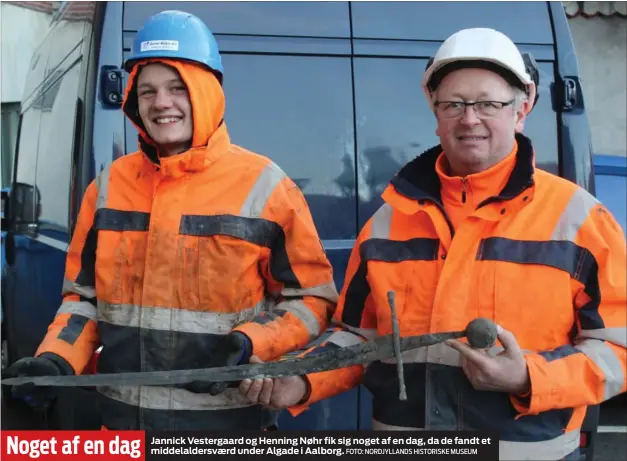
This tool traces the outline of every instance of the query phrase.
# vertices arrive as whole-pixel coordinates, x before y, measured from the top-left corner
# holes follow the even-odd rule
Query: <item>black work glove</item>
[[[249,338],[245,334],[238,332],[232,332],[221,338],[210,354],[209,362],[204,366],[207,368],[238,365],[248,363],[252,352],[252,344]],[[193,381],[193,382],[183,385],[184,388],[195,393],[208,393],[213,396],[219,395],[226,390],[230,383],[226,382]]]
[[[26,376],[32,377],[39,376],[59,376],[65,374],[62,368],[58,365],[54,361],[44,357],[26,357],[15,362],[2,373],[3,378],[21,377]],[[48,386],[36,386],[32,384],[13,385],[11,389],[13,397],[23,401],[36,410],[46,411],[57,397],[56,388]]]

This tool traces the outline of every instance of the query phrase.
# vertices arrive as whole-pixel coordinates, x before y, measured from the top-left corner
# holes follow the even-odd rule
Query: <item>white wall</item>
[[[627,156],[627,19],[615,16],[587,18],[579,16],[568,20],[578,59],[589,120],[591,127],[594,153],[623,156]]]
[[[52,15],[1,2],[0,6],[1,36],[1,61],[0,72],[1,102],[17,102],[21,101],[28,71],[33,53],[44,37],[50,23]]]

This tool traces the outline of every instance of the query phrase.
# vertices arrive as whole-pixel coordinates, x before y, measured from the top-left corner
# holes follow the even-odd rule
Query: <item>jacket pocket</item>
[[[236,323],[251,320],[255,314],[253,308],[264,299],[265,285],[260,271],[261,247],[255,242],[248,241],[245,237],[250,236],[250,230],[245,228],[246,221],[233,223],[232,216],[183,216],[180,229],[178,258],[181,292],[190,305],[199,310],[235,314],[234,318]]]
[[[141,300],[145,268],[147,243],[150,214],[132,211],[124,211],[105,208],[98,210],[95,219],[94,226],[98,234],[98,241],[96,249],[96,279],[100,282],[97,288],[99,297],[104,297],[109,302],[123,304],[140,304]]]
[[[499,238],[483,240],[478,257],[484,267],[484,272],[492,274],[494,287],[494,320],[505,328],[513,332],[523,348],[538,350],[548,346],[565,344],[575,321],[574,315],[571,279],[568,269],[572,264],[566,259],[569,255],[551,244],[561,242],[542,242],[514,240]],[[485,292],[491,292],[490,287],[486,286]],[[482,311],[487,310],[487,306],[482,305]]]

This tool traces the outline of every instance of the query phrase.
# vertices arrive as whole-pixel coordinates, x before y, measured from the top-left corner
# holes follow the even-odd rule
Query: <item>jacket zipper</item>
[[[451,239],[454,237],[455,233],[452,223],[447,213],[446,212],[442,203],[436,200],[430,199],[440,211],[442,214],[449,228],[451,235]]]
[[[466,179],[465,177],[461,179],[462,183],[462,203],[466,203],[467,192],[466,189]]]

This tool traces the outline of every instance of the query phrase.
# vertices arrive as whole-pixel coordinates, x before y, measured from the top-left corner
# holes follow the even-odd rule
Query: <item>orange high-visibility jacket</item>
[[[387,291],[394,290],[401,336],[461,330],[475,317],[488,317],[513,333],[525,353],[532,391],[525,396],[475,390],[464,375],[457,351],[443,344],[404,353],[404,376],[409,400],[399,401],[396,360],[308,375],[312,392],[306,404],[291,408],[294,415],[304,410],[309,404],[341,392],[363,382],[373,394],[373,429],[491,430],[500,432],[500,459],[560,459],[577,449],[587,405],[597,404],[626,390],[627,303],[626,298],[626,244],[623,232],[606,208],[587,192],[571,182],[534,168],[532,143],[525,136],[517,135],[518,148],[510,175],[499,195],[487,199],[454,231],[442,206],[440,180],[435,169],[442,147],[433,148],[401,169],[383,194],[384,203],[361,231],[351,256],[335,319],[358,331],[358,336],[342,329],[324,340],[323,348],[347,346],[366,338],[393,333]],[[488,352],[495,354],[503,350],[497,346]]]
[[[192,149],[178,155],[159,159],[136,114],[137,99],[134,85],[136,70],[131,74],[124,109],[139,129],[141,150],[118,159],[102,171],[86,191],[67,258],[62,304],[37,353],[57,353],[80,375],[97,346],[103,345],[98,364],[99,373],[130,372],[202,368],[218,338],[236,329],[250,337],[254,354],[267,361],[304,346],[326,329],[338,299],[330,267],[302,193],[277,165],[268,159],[231,144],[223,119],[225,99],[220,85],[212,74],[192,64],[162,61],[176,69],[187,86],[192,104],[194,131]],[[104,426],[110,429],[259,429],[270,424],[273,415],[257,406],[251,406],[235,387],[216,397],[171,387],[99,387]]]

